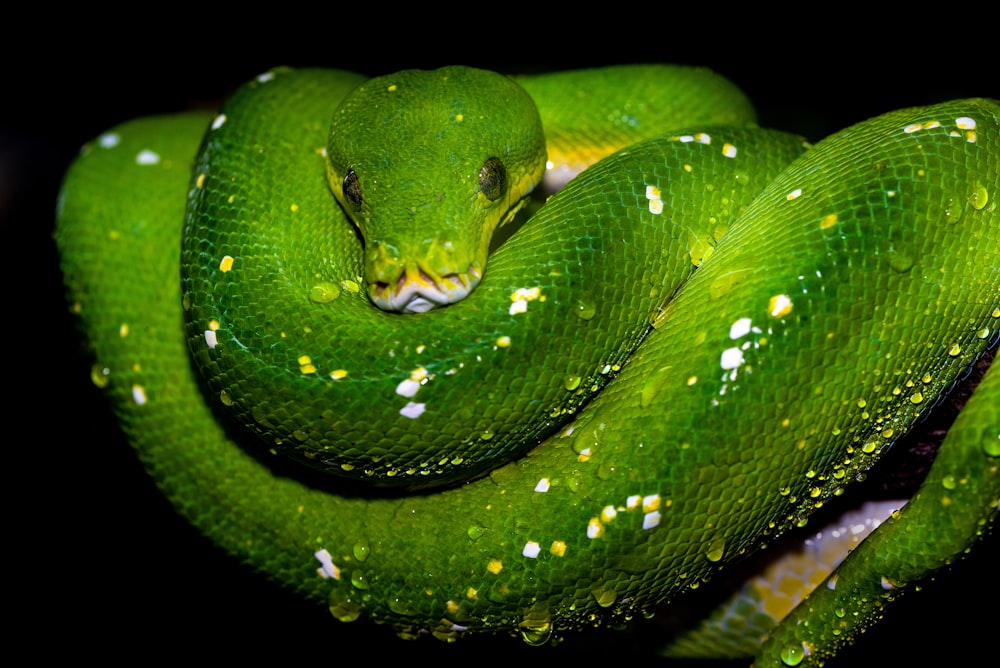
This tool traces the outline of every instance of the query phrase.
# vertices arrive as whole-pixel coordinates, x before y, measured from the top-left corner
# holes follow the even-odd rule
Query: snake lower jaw
[[[451,273],[435,277],[418,268],[408,268],[399,278],[394,285],[383,281],[370,281],[368,287],[369,296],[372,302],[382,310],[403,313],[422,313],[460,301],[470,294],[480,281],[483,272],[474,265],[470,265],[467,271]]]

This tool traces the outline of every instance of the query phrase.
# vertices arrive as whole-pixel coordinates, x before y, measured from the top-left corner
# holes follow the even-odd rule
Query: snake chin
[[[481,271],[471,264],[467,271],[446,274],[436,278],[419,268],[409,268],[399,277],[394,286],[386,282],[376,281],[369,283],[369,296],[372,302],[382,310],[407,314],[422,313],[457,302],[467,297],[478,284],[481,278]]]

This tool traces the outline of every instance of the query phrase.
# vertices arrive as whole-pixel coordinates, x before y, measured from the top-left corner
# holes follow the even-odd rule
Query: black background
[[[362,621],[345,626],[245,571],[191,530],[158,495],[114,427],[89,379],[63,303],[51,230],[59,179],[80,145],[113,124],[134,116],[214,104],[240,83],[277,64],[334,66],[374,75],[396,69],[460,63],[516,72],[647,61],[708,65],[742,87],[759,108],[761,124],[795,131],[815,140],[843,126],[894,108],[969,96],[1000,97],[999,61],[981,30],[994,30],[997,16],[964,14],[961,8],[938,8],[939,15],[771,16],[653,15],[649,7],[627,18],[615,13],[576,27],[560,14],[547,21],[531,16],[460,17],[467,36],[458,43],[434,28],[444,17],[388,15],[362,21],[363,7],[348,7],[337,16],[278,22],[257,14],[251,27],[233,17],[174,16],[124,24],[121,16],[61,17],[67,28],[54,32],[40,19],[8,24],[0,131],[0,227],[4,241],[4,345],[13,363],[7,376],[6,513],[10,525],[5,560],[14,619],[7,636],[36,657],[246,659],[282,658],[284,663],[340,660],[348,647],[371,659],[566,661],[623,657],[649,664],[649,632],[568,640],[557,648],[527,648],[517,641],[467,638],[451,646],[428,639],[410,644]],[[998,541],[994,538],[960,568],[910,597],[879,628],[852,648],[839,666],[882,658],[895,658],[899,665],[933,665],[937,659],[958,663],[995,646]]]

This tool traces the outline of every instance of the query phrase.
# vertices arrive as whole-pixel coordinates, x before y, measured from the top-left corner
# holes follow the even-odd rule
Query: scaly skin
[[[683,137],[703,129],[712,142],[678,141],[679,132],[594,168],[564,190],[492,258],[482,283],[468,298],[439,312],[412,317],[414,332],[352,335],[330,348],[327,333],[311,341],[316,314],[333,303],[353,314],[369,308],[364,295],[345,292],[326,302],[310,290],[317,282],[342,287],[361,273],[356,235],[329,200],[317,149],[324,145],[325,115],[356,81],[320,93],[316,80],[340,75],[284,72],[239,94],[277,106],[288,96],[302,115],[288,121],[308,134],[246,140],[260,156],[285,151],[301,159],[240,174],[263,185],[218,192],[207,182],[232,183],[223,168],[203,157],[192,180],[187,169],[209,117],[162,119],[120,128],[114,147],[92,146],[66,179],[58,232],[68,290],[96,360],[95,372],[146,467],[185,516],[222,547],[305,596],[327,602],[341,620],[363,615],[393,624],[405,636],[426,629],[447,639],[469,630],[518,633],[535,643],[557,631],[616,622],[675,597],[808,516],[865,468],[995,339],[1000,312],[997,194],[997,103],[977,100],[893,113],[825,141],[782,172],[801,142],[778,133],[690,126]],[[396,442],[444,408],[448,424],[494,410],[465,403],[476,386],[494,395],[487,406],[505,406],[530,370],[540,387],[559,390],[541,412],[573,419],[527,456],[467,485],[413,497],[391,492],[336,494],[334,483],[234,443],[236,427],[216,418],[221,403],[235,406],[237,420],[297,424],[310,404],[275,386],[243,389],[235,373],[253,363],[252,356],[227,361],[236,325],[246,327],[235,338],[252,350],[279,350],[286,370],[258,373],[324,388],[370,372],[374,388],[383,357],[354,349],[369,339],[391,346],[398,365],[377,400],[352,409],[339,399],[316,410],[327,421],[353,409]],[[969,519],[955,537],[921,530],[922,543],[942,554],[957,553],[995,518],[997,505],[997,415],[985,410],[943,448],[970,461],[958,484],[970,494],[924,521],[947,523],[956,504]],[[217,230],[185,252],[207,260],[189,276],[184,298],[177,280],[181,231],[185,191],[237,210],[232,219],[259,222],[281,235],[313,216],[354,252],[330,261],[318,236],[280,252],[274,240],[233,241]],[[383,404],[400,412],[395,389],[417,367],[439,374],[416,391],[428,410],[392,429],[366,411]],[[294,281],[280,307],[262,300],[269,326],[243,321],[240,293],[226,281],[246,273],[271,299],[279,270]],[[482,329],[468,359],[498,360],[496,381],[484,371],[468,382],[445,346],[467,334],[471,322]],[[814,658],[853,637],[848,628],[834,638],[778,639],[778,655],[807,643]],[[620,346],[567,367],[605,321],[618,324],[608,336]],[[274,127],[273,119],[242,123],[235,102],[206,146],[228,141],[216,133]],[[189,340],[197,356],[222,369],[205,394],[186,360]],[[540,264],[528,251],[555,239],[567,257]],[[305,168],[315,196],[259,170],[290,175]],[[254,191],[273,190],[273,202],[258,210],[237,200]],[[582,217],[586,243],[550,226]],[[142,149],[160,157],[154,165],[135,164]],[[309,316],[273,315],[287,306],[303,307]],[[901,587],[914,576],[881,573]],[[902,545],[897,555],[903,564],[918,563]],[[639,281],[613,284],[624,268]],[[596,270],[595,278],[574,274],[580,266]],[[996,405],[994,388],[978,404]],[[510,309],[523,296],[525,312]]]

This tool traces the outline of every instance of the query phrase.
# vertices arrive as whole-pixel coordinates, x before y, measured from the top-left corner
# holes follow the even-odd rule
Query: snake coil
[[[417,122],[408,101],[375,127],[352,115],[341,134],[396,149],[372,159],[360,149],[341,159],[327,139],[330,112],[358,86],[390,98],[425,85],[408,73],[372,81],[338,71],[276,70],[249,83],[218,114],[140,120],[109,131],[88,147],[66,177],[57,233],[69,297],[94,356],[94,373],[146,467],[181,513],[223,548],[348,621],[365,614],[409,637],[428,632],[448,640],[470,631],[516,632],[536,643],[561,630],[618,622],[675,598],[807,518],[861,475],[996,339],[1000,324],[1000,105],[978,98],[895,111],[844,130],[809,148],[796,136],[755,128],[748,103],[727,81],[698,68],[642,67],[592,71],[519,80],[545,128],[549,162],[572,163],[559,128],[568,89],[595,94],[612,81],[627,84],[614,109],[626,139],[594,140],[584,154],[609,154],[557,193],[491,255],[486,269],[479,253],[507,212],[472,234],[474,260],[461,259],[456,270],[407,258],[464,252],[467,238],[409,244],[400,228],[430,238],[421,214],[437,206],[518,204],[526,190],[520,150],[501,153],[512,141],[489,135],[502,124],[465,89],[482,74],[461,69],[437,70],[428,79],[469,80],[444,95],[447,126],[414,152],[393,141],[396,128]],[[812,611],[812,626],[785,624],[765,652],[824,654],[850,640],[872,618],[871,550],[882,550],[878,582],[901,589],[963,550],[993,522],[1000,496],[998,382],[991,372],[945,446],[928,482],[903,515],[850,558],[829,603]],[[409,279],[425,291],[479,281],[467,297],[426,313],[388,314],[369,303]],[[671,102],[651,140],[629,134],[656,104],[632,97],[655,89]],[[891,538],[920,523],[929,507],[919,555]],[[315,472],[293,474],[276,452],[354,481],[331,481]],[[450,133],[487,135],[487,148],[453,151]],[[245,448],[234,421],[257,433],[258,443]],[[490,458],[501,450],[521,456],[495,469]],[[398,212],[386,228],[377,216],[389,206]],[[442,484],[444,488],[407,495],[402,489]],[[470,189],[456,195],[445,176]],[[327,179],[346,201],[338,208]]]

